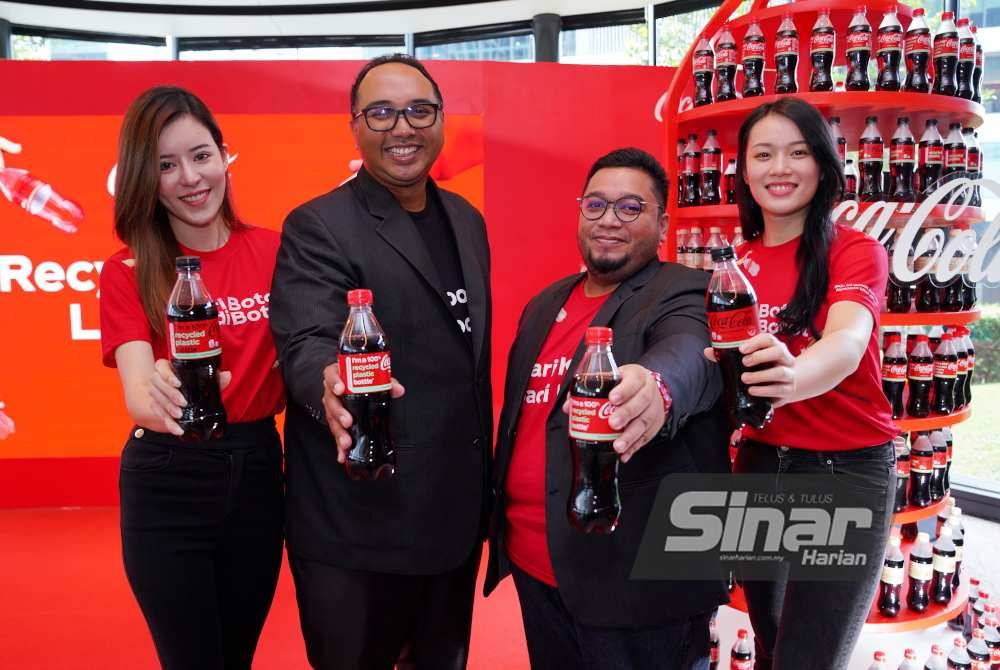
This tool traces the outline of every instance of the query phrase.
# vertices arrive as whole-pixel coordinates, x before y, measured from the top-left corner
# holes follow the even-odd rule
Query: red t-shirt
[[[893,438],[898,432],[893,425],[890,406],[882,390],[879,345],[880,296],[884,295],[888,274],[888,261],[884,249],[874,238],[845,226],[837,225],[829,253],[829,283],[827,293],[815,320],[816,330],[823,332],[830,306],[839,301],[856,302],[868,309],[873,316],[874,324],[866,350],[856,370],[831,390],[819,396],[780,407],[775,412],[772,422],[759,431],[749,427],[744,429],[744,436],[769,444],[824,451],[842,451],[879,445]],[[756,291],[758,302],[759,329],[776,335],[787,345],[792,355],[797,356],[814,341],[808,332],[790,336],[778,334],[780,323],[777,316],[790,300],[800,277],[795,260],[801,237],[777,246],[766,247],[759,237],[738,248],[739,264]]]
[[[218,309],[223,353],[222,369],[232,371],[232,381],[222,393],[228,419],[231,423],[252,421],[274,415],[284,408],[284,390],[269,323],[269,302],[270,286],[280,239],[279,233],[271,230],[252,227],[244,230],[235,230],[225,245],[218,250],[206,252],[181,248],[182,253],[200,256],[202,263],[202,278]],[[166,338],[153,336],[140,301],[132,253],[124,247],[104,263],[100,278],[100,310],[103,363],[115,368],[115,351],[120,345],[132,341],[151,342],[155,359],[169,358]]]
[[[574,288],[552,325],[533,368],[521,407],[514,446],[505,485],[507,529],[506,546],[510,559],[522,570],[540,581],[555,587],[556,581],[547,545],[545,495],[546,447],[546,422],[552,411],[562,411],[554,407],[563,380],[573,372],[568,369],[585,332],[609,294],[591,298],[584,295],[582,280]]]

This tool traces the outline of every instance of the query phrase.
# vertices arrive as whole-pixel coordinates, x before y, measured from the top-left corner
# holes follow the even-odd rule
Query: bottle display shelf
[[[967,311],[949,312],[915,312],[901,313],[883,312],[880,317],[880,324],[882,328],[893,327],[916,326],[933,326],[968,325],[978,320],[982,313],[977,309]]]
[[[977,207],[967,207],[959,212],[958,206],[944,205],[935,205],[931,209],[922,227],[941,227],[946,225],[961,228],[966,228],[973,224],[983,221],[982,210]],[[676,220],[683,223],[698,222],[711,219],[723,220],[720,225],[737,225],[739,218],[738,205],[721,205],[679,207],[674,216]],[[841,216],[841,221],[848,225],[864,216],[868,210],[874,207],[895,207],[887,225],[894,228],[904,227],[912,216],[920,207],[922,203],[889,203],[881,202],[857,202],[857,211],[853,212],[853,207],[849,210],[850,222]],[[877,213],[873,215],[873,221],[880,219],[881,215]]]
[[[937,516],[938,512],[944,508],[948,499],[948,495],[926,507],[918,507],[910,505],[904,510],[893,515],[892,523],[895,525],[900,525],[917,522],[923,519]]]

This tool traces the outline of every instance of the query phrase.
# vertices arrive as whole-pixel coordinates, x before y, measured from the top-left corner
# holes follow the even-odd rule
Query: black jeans
[[[878,583],[883,561],[878,559],[859,569],[857,579],[850,581],[807,582],[780,578],[775,581],[740,581],[746,597],[756,645],[756,670],[842,670],[846,668],[870,608]],[[870,495],[874,510],[872,530],[864,535],[869,544],[864,549],[877,557],[882,557],[891,526],[895,489],[895,455],[892,443],[849,451],[823,452],[771,446],[747,440],[737,452],[734,469],[736,473],[775,473],[780,491],[780,477],[785,474],[828,475],[837,479],[838,484],[852,486]]]
[[[589,626],[580,622],[567,610],[557,589],[532,577],[511,563],[511,569],[519,599],[532,670],[707,670],[709,659],[709,622],[712,611],[658,626],[617,628]],[[664,608],[669,609],[670,603],[664,603]]]
[[[150,629],[162,668],[166,670],[248,670],[276,587],[283,549],[283,488],[281,444],[272,418],[256,422],[228,426],[225,439],[202,446],[180,443],[174,436],[136,428],[123,450],[120,479],[122,544],[126,575]]]

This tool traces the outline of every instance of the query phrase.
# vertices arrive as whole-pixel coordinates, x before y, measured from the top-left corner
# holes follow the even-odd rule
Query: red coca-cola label
[[[839,142],[838,140],[836,147],[838,155],[843,164],[846,160],[846,153],[847,151],[846,142]]]
[[[1000,664],[1000,646],[991,649],[991,662],[994,664]]]
[[[744,41],[742,48],[742,60],[764,59],[765,55],[766,45],[764,41]]]
[[[983,51],[980,49],[976,49],[975,60],[975,67],[981,68],[983,67],[984,57]]]
[[[711,53],[697,52],[693,59],[693,69],[695,73],[706,72],[711,72],[714,68],[713,58]]]
[[[737,49],[734,47],[721,47],[716,52],[716,67],[735,66],[738,62],[737,60],[738,56]]]
[[[959,375],[967,374],[969,369],[968,360],[969,359],[960,357],[958,360],[958,366],[957,370]]]
[[[971,171],[978,171],[980,168],[981,154],[977,151],[969,151],[967,157],[967,168]]]
[[[881,142],[876,142],[865,140],[860,143],[859,152],[859,162],[877,162],[881,163],[883,159],[884,149],[884,144]]]
[[[758,331],[758,323],[755,307],[750,306],[729,311],[708,313],[708,319],[712,346],[718,348],[736,348],[756,335]]]
[[[931,45],[931,38],[929,33],[925,34],[908,34],[905,39],[905,52],[907,55],[923,53],[929,53]]]
[[[835,48],[835,35],[832,33],[812,33],[810,40],[810,53],[833,52]]]
[[[918,455],[911,452],[911,473],[918,474],[930,474],[933,470],[933,454],[923,455]]]
[[[943,164],[944,152],[942,145],[928,145],[923,148],[922,162],[926,165]]]
[[[970,352],[968,356],[968,369],[970,373],[974,370],[975,364],[975,355]]]
[[[614,405],[606,398],[595,398],[573,395],[571,393],[571,404],[569,420],[569,433],[572,438],[593,441],[615,441],[622,433],[611,428],[609,424],[610,418],[614,411]]]
[[[886,363],[884,362],[882,366],[882,377],[884,381],[899,382],[905,382],[908,367],[906,363]]]
[[[976,55],[975,44],[972,42],[961,42],[959,48],[959,60],[964,61],[969,61],[974,62]]]
[[[909,459],[903,460],[899,458],[896,462],[896,472],[898,477],[906,478],[910,476],[911,464]]]
[[[945,166],[949,168],[953,167],[962,168],[966,168],[967,150],[963,147],[956,147],[952,148],[948,148],[945,152]]]
[[[916,163],[916,145],[912,144],[895,144],[890,147],[890,161],[894,163]]]
[[[775,57],[786,55],[797,55],[799,52],[799,43],[796,37],[778,37],[775,42]]]
[[[219,322],[216,318],[196,321],[168,322],[168,337],[170,345],[171,357],[178,360],[194,360],[212,357],[221,354],[221,343]]]
[[[948,379],[956,377],[958,372],[958,361],[936,360],[933,365],[933,376],[935,377]]]
[[[341,354],[338,359],[340,375],[347,389],[347,393],[356,394],[383,392],[391,390],[391,360],[389,351],[353,354]]]
[[[686,173],[697,173],[699,170],[699,156],[685,155],[683,161],[683,171]]]
[[[730,670],[753,670],[754,666],[754,661],[751,659],[745,660],[735,659],[731,659]]]
[[[881,53],[889,51],[901,51],[903,43],[903,32],[879,32],[877,39],[877,52]]]
[[[855,32],[848,32],[846,39],[846,51],[848,52],[862,50],[871,51],[871,33],[866,31],[857,31]]]
[[[991,660],[977,660],[973,659],[971,662],[970,670],[990,670],[991,666]]]
[[[717,663],[720,655],[718,646],[714,646],[710,648],[710,663]]]
[[[934,366],[933,362],[909,362],[907,375],[909,379],[917,381],[929,381],[933,380]]]
[[[953,445],[954,444],[950,443],[947,446],[947,462],[951,464],[953,457]]]
[[[700,168],[702,172],[709,171],[719,171],[721,168],[721,153],[713,153],[703,152],[701,159],[701,166]]]
[[[957,57],[959,52],[959,41],[957,37],[935,37],[933,47],[933,59],[948,57]]]
[[[938,451],[934,450],[932,458],[932,467],[937,468],[945,468],[947,465],[947,451]]]

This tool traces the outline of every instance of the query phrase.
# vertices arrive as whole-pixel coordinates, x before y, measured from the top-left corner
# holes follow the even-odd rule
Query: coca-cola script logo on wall
[[[991,180],[960,178],[942,185],[920,203],[875,202],[862,212],[858,201],[844,201],[835,208],[832,215],[835,222],[851,226],[870,235],[885,244],[893,240],[893,251],[890,260],[890,272],[902,282],[913,282],[931,272],[939,283],[944,284],[959,274],[967,274],[972,282],[984,282],[990,285],[1000,283],[1000,253],[992,253],[1000,243],[1000,214],[994,217],[978,240],[975,230],[967,229],[949,239],[940,228],[964,218],[974,188],[978,187],[1000,197],[1000,183]],[[908,259],[920,257],[929,251],[934,255],[918,270],[910,266]],[[925,226],[934,208],[939,206],[944,208],[943,217],[935,217]],[[894,220],[898,221],[901,215],[910,217],[902,227],[891,225]]]

